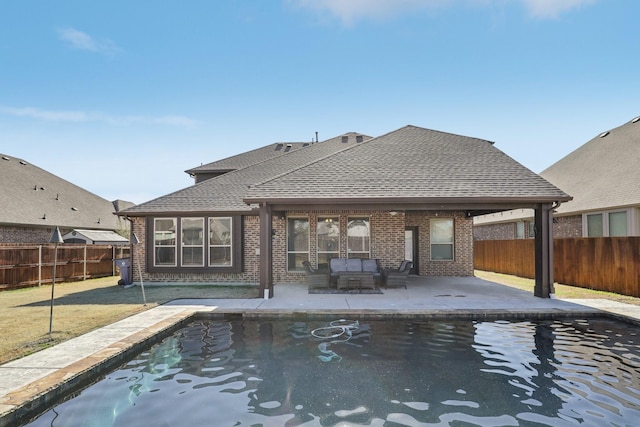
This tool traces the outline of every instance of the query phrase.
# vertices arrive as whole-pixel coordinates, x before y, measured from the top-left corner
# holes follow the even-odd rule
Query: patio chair
[[[383,269],[383,279],[385,288],[396,287],[402,287],[407,288],[406,283],[407,278],[409,273],[413,266],[412,262],[407,260],[403,260],[399,268],[395,269]]]
[[[309,289],[318,288],[324,288],[329,287],[329,272],[327,268],[322,268],[314,269],[311,265],[309,261],[303,261],[303,265],[305,268],[306,276]]]

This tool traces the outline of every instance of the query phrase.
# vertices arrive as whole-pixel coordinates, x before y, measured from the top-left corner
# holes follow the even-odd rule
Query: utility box
[[[131,282],[131,266],[129,258],[121,258],[115,260],[115,265],[120,269],[120,274],[121,280],[117,283],[120,285],[129,285]]]

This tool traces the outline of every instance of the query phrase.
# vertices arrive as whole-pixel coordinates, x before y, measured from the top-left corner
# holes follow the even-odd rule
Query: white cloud
[[[562,13],[581,6],[593,3],[598,0],[287,0],[291,3],[300,7],[323,12],[327,12],[341,20],[343,24],[350,25],[358,20],[367,18],[382,19],[423,9],[431,9],[442,8],[460,3],[478,6],[484,6],[503,5],[510,1],[517,1],[523,3],[530,15],[539,18],[554,18]]]
[[[562,13],[581,6],[594,3],[597,0],[522,0],[531,15],[538,18],[556,18]]]
[[[96,39],[84,32],[69,27],[67,28],[62,28],[57,30],[60,39],[70,44],[73,48],[108,55],[114,55],[122,50],[112,41],[108,39]]]
[[[154,116],[115,116],[102,113],[93,113],[78,111],[60,111],[44,110],[30,107],[18,108],[14,107],[0,106],[0,114],[17,117],[22,117],[53,122],[101,122],[114,125],[153,124],[180,127],[193,127],[197,125],[198,121],[188,117],[176,115]]]
[[[304,8],[326,11],[337,17],[345,24],[351,24],[356,20],[364,18],[384,18],[401,14],[419,9],[439,7],[451,3],[453,0],[290,0],[295,4]]]

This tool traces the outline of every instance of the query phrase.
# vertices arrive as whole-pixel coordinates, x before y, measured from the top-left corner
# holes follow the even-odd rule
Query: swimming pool
[[[523,322],[491,321],[336,320],[293,321],[283,320],[197,320],[141,354],[65,402],[60,403],[27,425],[32,426],[201,426],[444,426],[448,425],[517,426],[542,425],[565,426],[640,425],[640,340],[636,326],[604,319]]]

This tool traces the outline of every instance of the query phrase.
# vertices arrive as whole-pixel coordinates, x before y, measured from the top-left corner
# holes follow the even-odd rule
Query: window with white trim
[[[177,264],[176,254],[177,248],[176,242],[177,226],[177,218],[156,218],[154,222],[154,239],[153,243],[154,247],[154,265],[159,266],[176,266]]]
[[[182,252],[181,257],[181,266],[204,266],[204,218],[181,218],[181,248]]]
[[[347,252],[348,258],[353,258],[370,259],[370,221],[369,217],[349,217],[347,221]]]
[[[309,227],[309,219],[305,217],[287,217],[287,271],[304,271],[303,261],[309,261],[310,244],[309,239],[310,232]]]
[[[454,260],[454,220],[451,218],[432,218],[430,221],[430,244],[431,260],[435,261]]]
[[[213,217],[209,219],[209,265],[213,267],[226,267],[231,266],[233,261],[232,256],[232,218],[228,217]]]
[[[226,217],[185,217],[162,218],[147,218],[147,225],[149,232],[153,237],[147,241],[148,266],[147,270],[151,272],[242,272],[242,233],[241,229],[242,221],[240,216]]]
[[[329,260],[335,257],[339,257],[340,241],[340,226],[339,217],[318,217],[317,224],[317,259],[318,265],[323,264],[329,264]]]
[[[623,210],[621,211],[606,211],[593,213],[583,214],[583,220],[584,228],[583,232],[586,237],[622,237],[629,236],[629,218],[630,216],[628,210]]]

